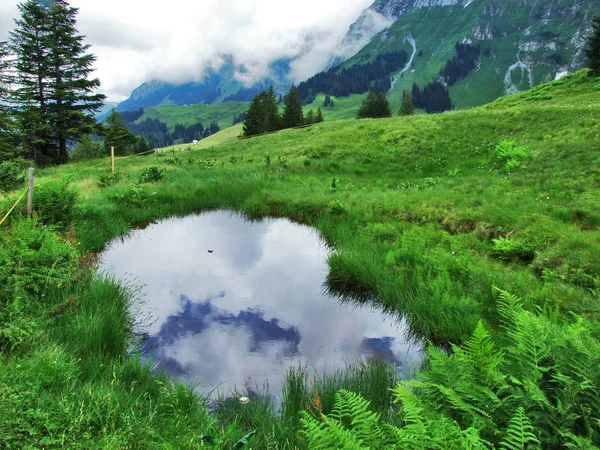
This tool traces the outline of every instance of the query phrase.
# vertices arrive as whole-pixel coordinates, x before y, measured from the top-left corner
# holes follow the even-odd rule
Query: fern
[[[306,411],[301,411],[301,420],[305,428],[303,433],[309,444],[309,449],[325,449],[338,448],[342,449],[365,448],[383,448],[389,438],[380,423],[380,415],[369,410],[369,402],[365,400],[359,395],[345,390],[337,392],[334,408],[329,416],[323,414],[320,421],[316,419]]]
[[[521,450],[539,448],[539,441],[534,433],[534,429],[529,419],[525,413],[525,411],[521,406],[510,421],[508,428],[505,432],[505,436],[500,444],[500,448],[508,450]]]

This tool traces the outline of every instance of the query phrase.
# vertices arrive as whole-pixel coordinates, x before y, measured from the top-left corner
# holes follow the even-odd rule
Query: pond
[[[146,337],[143,345],[145,358],[152,358],[157,369],[196,385],[199,391],[206,393],[215,389],[224,394],[237,390],[261,388],[267,380],[272,393],[279,393],[288,368],[304,365],[320,374],[332,372],[354,362],[376,356],[394,364],[401,370],[420,361],[421,349],[406,338],[406,325],[398,318],[387,315],[372,305],[360,306],[326,294],[324,286],[328,270],[326,259],[331,252],[315,229],[283,219],[269,219],[251,222],[230,211],[214,211],[185,217],[164,220],[111,242],[101,256],[101,270],[126,283],[140,286],[140,301],[134,312],[140,332]]]

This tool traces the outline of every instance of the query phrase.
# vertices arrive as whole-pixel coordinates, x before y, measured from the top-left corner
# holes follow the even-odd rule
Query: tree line
[[[216,121],[211,122],[206,128],[200,121],[194,124],[187,126],[181,124],[177,124],[172,132],[168,129],[167,124],[157,119],[147,118],[141,122],[135,123],[143,114],[143,109],[139,109],[132,111],[124,111],[120,113],[125,123],[125,126],[133,133],[147,139],[151,146],[159,148],[182,143],[189,143],[195,140],[200,140],[220,131],[220,127]]]
[[[249,136],[267,133],[287,128],[292,128],[309,124],[322,122],[323,118],[320,106],[316,113],[311,109],[305,116],[303,110],[299,90],[293,83],[285,98],[280,97],[284,104],[283,112],[280,115],[279,108],[279,102],[272,85],[266,90],[255,96],[249,106],[244,119],[243,132],[243,136]]]
[[[319,92],[340,97],[372,91],[376,93],[386,93],[391,87],[390,74],[404,66],[408,60],[407,52],[401,50],[378,55],[376,59],[371,63],[344,68],[337,66],[332,68],[327,71],[319,73],[298,85],[300,95],[304,104],[312,103]]]

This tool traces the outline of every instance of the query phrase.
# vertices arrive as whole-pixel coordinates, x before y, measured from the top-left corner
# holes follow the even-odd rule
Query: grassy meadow
[[[195,147],[183,146],[151,155],[117,160],[117,176],[110,176],[108,159],[39,170],[35,221],[23,220],[21,205],[2,227],[0,256],[0,349],[0,440],[9,448],[231,448],[246,435],[248,448],[318,448],[318,429],[335,431],[343,420],[334,407],[335,391],[344,388],[362,395],[380,415],[377,419],[399,429],[390,445],[384,438],[371,448],[522,448],[536,442],[544,448],[593,448],[600,443],[600,376],[598,356],[600,325],[600,81],[581,73],[469,110],[401,118],[329,121],[309,127],[239,141],[239,130],[224,130]],[[280,410],[263,398],[252,399],[248,406],[224,399],[209,409],[192,390],[154,374],[132,354],[132,321],[127,306],[136,292],[94,273],[94,260],[108,241],[139,225],[170,216],[216,208],[231,208],[252,217],[281,216],[316,227],[335,250],[329,260],[328,288],[358,301],[376,301],[391,312],[403,314],[414,335],[432,342],[428,365],[410,388],[386,389],[398,383],[385,365],[359,365],[347,372],[309,383],[303,370],[290,373]],[[421,446],[401,439],[426,430]],[[2,217],[19,193],[0,199]],[[520,424],[524,447],[509,438]]]

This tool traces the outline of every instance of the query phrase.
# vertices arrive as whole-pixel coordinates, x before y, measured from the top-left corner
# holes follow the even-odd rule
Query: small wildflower
[[[452,251],[452,255],[455,255],[455,251]]]
[[[551,199],[549,198],[551,197],[547,197],[547,200]]]
[[[250,400],[248,397],[244,396],[242,397],[240,397],[239,400],[241,404],[247,404],[251,401]]]

